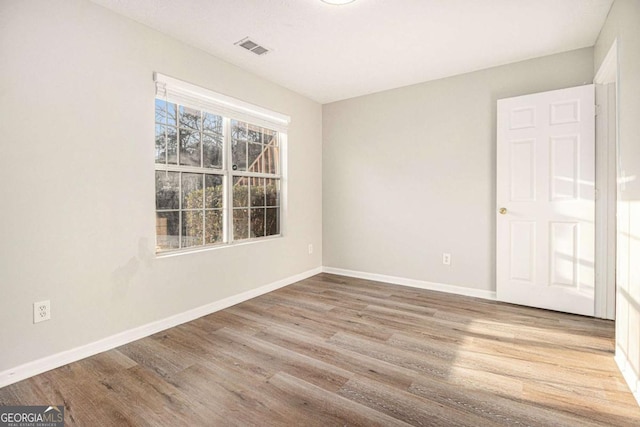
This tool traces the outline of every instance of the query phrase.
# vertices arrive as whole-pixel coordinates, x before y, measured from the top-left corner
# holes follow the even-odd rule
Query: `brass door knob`
[[[503,207],[499,209],[499,213],[503,215],[505,215],[507,213],[507,209]]]

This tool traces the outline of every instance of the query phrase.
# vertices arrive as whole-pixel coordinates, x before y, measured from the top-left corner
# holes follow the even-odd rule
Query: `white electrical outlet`
[[[442,263],[445,265],[451,265],[451,254],[449,253],[443,253],[442,256]]]
[[[43,321],[50,320],[51,316],[51,312],[50,301],[46,300],[47,301],[35,302],[33,305],[33,317],[34,323],[42,322]]]
[[[314,245],[310,244],[308,246],[308,253],[309,255],[313,254],[313,246]]]

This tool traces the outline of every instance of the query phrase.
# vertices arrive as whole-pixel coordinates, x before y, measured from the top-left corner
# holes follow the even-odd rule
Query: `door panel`
[[[550,254],[551,259],[550,272],[550,286],[563,286],[571,288],[578,288],[577,278],[578,274],[578,270],[576,260],[578,256],[578,223],[572,222],[552,222],[550,231],[551,235]]]
[[[510,149],[510,201],[535,201],[536,195],[536,191],[535,187],[536,181],[535,140],[531,139],[519,141],[509,141]]]
[[[551,201],[576,200],[578,197],[578,135],[568,136],[552,137],[550,150],[551,154],[550,180],[551,184]]]
[[[533,283],[535,278],[535,260],[536,246],[535,242],[536,234],[536,224],[532,221],[511,221],[510,226],[510,279],[515,280]]]
[[[594,86],[588,85],[578,87],[506,99],[498,100],[497,155],[497,298],[502,301],[586,315],[594,315],[594,213],[595,189]]]

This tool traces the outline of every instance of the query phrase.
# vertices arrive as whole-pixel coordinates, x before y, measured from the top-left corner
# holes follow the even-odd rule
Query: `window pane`
[[[263,237],[265,229],[265,208],[259,208],[257,209],[251,209],[251,238],[258,237]]]
[[[241,122],[235,120],[231,120],[231,136],[233,140],[242,141],[247,141],[247,123]]]
[[[222,210],[206,210],[205,213],[205,244],[210,244],[219,243],[223,241],[223,214]]]
[[[214,133],[221,135],[223,133],[222,129],[223,125],[223,117],[209,113],[203,112],[203,129],[205,132]]]
[[[177,126],[176,105],[177,104],[167,102],[167,115],[166,113],[167,124],[173,126]]]
[[[223,157],[222,150],[223,144],[221,135],[211,135],[204,133],[202,134],[203,152],[203,166],[207,168],[216,168],[221,169]]]
[[[248,165],[249,165],[248,169],[250,172],[263,173],[262,160],[263,160],[262,153],[263,146],[261,144],[249,143],[248,146]]]
[[[168,155],[167,160],[168,164],[177,164],[177,129],[172,126],[167,126],[167,145]]]
[[[203,244],[203,211],[182,211],[182,247],[198,246]]]
[[[261,207],[265,206],[265,197],[264,178],[249,178],[250,186],[250,190],[251,206],[257,206]]]
[[[179,209],[179,172],[174,172],[156,171],[156,209]]]
[[[247,140],[250,142],[261,143],[261,127],[249,124],[248,125]]]
[[[280,179],[265,179],[265,201],[266,206],[279,206],[280,196],[280,188],[279,190],[280,183]]]
[[[180,144],[180,165],[196,166],[201,166],[201,164],[200,132],[186,129],[180,128],[179,132]]]
[[[166,143],[165,126],[163,125],[156,124],[155,129],[155,162],[157,163],[166,164]]]
[[[205,208],[223,208],[223,177],[218,175],[205,175]]]
[[[246,142],[233,140],[232,143],[232,170],[245,171],[247,166],[247,151]]]
[[[186,173],[182,173],[182,209],[202,209],[204,206],[202,186],[203,184],[203,174]]]
[[[233,209],[233,230],[234,240],[240,240],[248,238],[248,209]]]
[[[266,208],[265,232],[266,236],[276,235],[280,234],[279,211],[281,211],[277,208]]]
[[[268,145],[274,146],[278,146],[278,143],[277,132],[272,130],[267,129],[263,129],[263,144]]]
[[[157,123],[164,124],[166,123],[167,111],[167,104],[165,100],[160,99],[156,99],[155,102],[155,122]]]
[[[244,177],[233,177],[233,207],[248,207],[248,178]]]
[[[179,248],[179,212],[175,211],[176,212],[156,212],[156,234],[157,250],[175,249]]]
[[[194,130],[201,130],[201,113],[199,110],[183,106],[179,106],[179,113],[180,127],[188,128]]]
[[[264,157],[264,172],[272,174],[278,174],[280,170],[279,163],[280,158],[279,157],[279,147],[275,146],[265,146]]]

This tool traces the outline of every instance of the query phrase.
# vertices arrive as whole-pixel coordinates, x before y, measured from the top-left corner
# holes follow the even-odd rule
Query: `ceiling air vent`
[[[234,44],[237,45],[258,55],[264,55],[271,50],[252,40],[248,37],[246,37]]]

